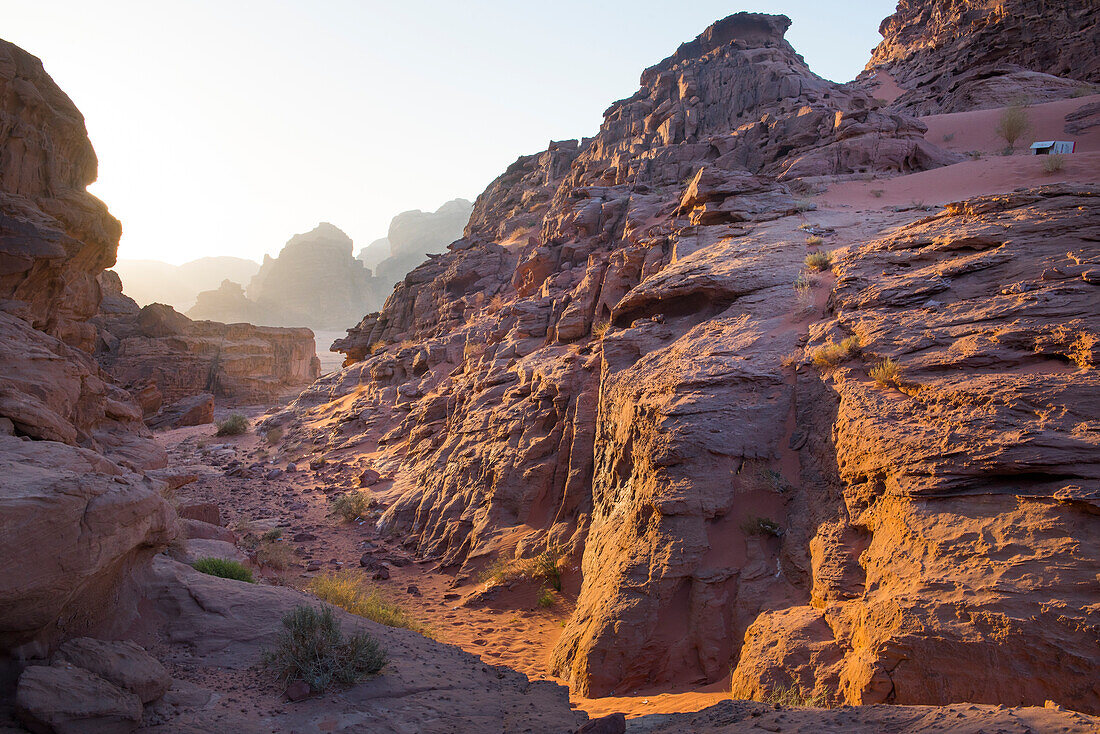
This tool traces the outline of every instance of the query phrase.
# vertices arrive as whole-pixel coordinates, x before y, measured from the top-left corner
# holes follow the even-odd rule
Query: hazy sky
[[[0,36],[35,54],[83,112],[100,161],[99,181],[90,188],[123,223],[121,258],[156,258],[178,263],[206,255],[227,254],[257,259],[277,251],[290,236],[327,220],[346,230],[359,248],[384,235],[392,215],[407,209],[433,210],[451,197],[475,198],[517,156],[544,149],[549,140],[593,135],[610,103],[635,92],[642,69],[663,59],[714,21],[738,10],[785,13],[794,21],[787,37],[818,74],[841,82],[853,78],[867,61],[881,19],[893,11],[894,1],[783,0],[745,5],[707,0],[679,3],[666,0],[560,0],[550,3],[497,0],[375,2],[369,0],[0,0]]]

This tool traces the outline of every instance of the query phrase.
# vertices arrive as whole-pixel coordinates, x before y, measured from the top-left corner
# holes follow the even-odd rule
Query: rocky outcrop
[[[194,306],[187,311],[188,317],[197,320],[221,321],[225,323],[248,323],[255,324],[262,323],[269,315],[265,310],[246,296],[244,288],[240,284],[227,279],[217,289],[203,291],[197,294]]]
[[[142,475],[144,470],[165,465],[165,453],[142,424],[142,408],[101,369],[89,353],[95,346],[96,328],[89,320],[100,307],[99,273],[113,262],[121,228],[103,204],[85,191],[96,175],[96,161],[80,114],[32,55],[0,40],[0,363],[0,555],[0,658],[18,650],[35,649],[111,621],[116,611],[121,581],[175,535],[175,515],[161,495],[165,482]]]
[[[852,283],[847,258],[830,303],[830,278],[805,273],[804,258],[819,245],[807,196],[820,182],[874,173],[896,175],[954,160],[922,138],[923,125],[853,89],[816,78],[783,38],[784,17],[738,14],[716,24],[642,76],[642,89],[611,106],[595,139],[551,144],[543,153],[518,159],[476,203],[463,240],[407,275],[381,312],[369,315],[336,345],[348,358],[346,369],[317,383],[274,422],[286,426],[288,453],[324,445],[333,455],[368,453],[399,491],[379,523],[460,576],[476,574],[490,559],[550,550],[581,571],[577,604],[551,658],[552,666],[583,696],[675,682],[718,682],[735,667],[739,695],[758,695],[793,685],[841,702],[1003,701],[1041,704],[1061,685],[1061,702],[1096,710],[1095,694],[1082,683],[1096,653],[1078,635],[1096,623],[1073,583],[1086,583],[1091,550],[1081,545],[1064,559],[1057,592],[1015,595],[1010,579],[1035,578],[1082,531],[1095,451],[1082,426],[1091,398],[1075,391],[1046,394],[1049,416],[1064,416],[1049,466],[1029,458],[1020,482],[987,475],[1001,460],[966,469],[1002,432],[1015,430],[983,409],[967,417],[963,405],[1028,404],[1030,365],[1005,363],[997,396],[962,398],[956,413],[893,413],[901,397],[848,410],[849,391],[802,352],[808,337],[816,343],[858,333],[845,349],[882,359],[894,350],[875,329],[909,330],[915,351],[931,348],[938,305],[916,308],[949,293],[978,309],[1027,277],[1075,291],[1063,309],[1038,312],[1035,323],[1059,324],[1074,309],[1090,314],[1092,206],[1084,192],[1031,194],[1036,210],[1026,206],[993,222],[977,202],[972,224],[912,235],[920,254],[903,255],[898,242],[877,243]],[[930,577],[965,596],[971,578],[951,564],[997,575],[1017,522],[1025,535],[1050,528],[1041,549],[1022,551],[1004,592],[983,596],[982,620],[962,600],[953,608],[970,620],[954,625]],[[1051,689],[1006,684],[985,674],[989,664],[1028,670],[1027,678],[1061,655],[1073,662]],[[944,554],[932,573],[891,554],[936,554],[965,516],[973,541]],[[913,428],[913,440],[878,438],[857,417],[860,409],[882,411],[882,429]],[[922,435],[919,422],[975,428],[957,446]],[[864,301],[914,308],[857,329]],[[983,216],[1010,250],[946,232],[982,228]],[[1007,339],[1021,311],[998,306],[988,325]],[[920,498],[909,487],[971,477],[935,498]],[[1039,504],[999,520],[998,514],[1044,486]],[[1079,385],[1090,385],[1092,366],[1063,362]],[[872,580],[870,562],[893,568],[900,581]],[[1090,321],[1062,339],[1084,344],[1096,330]],[[921,210],[893,211],[882,224],[906,224]],[[969,639],[988,663],[967,668]],[[1061,260],[1028,242],[1060,243]],[[998,370],[999,356],[975,357],[982,369]],[[941,657],[951,658],[951,677],[933,674]],[[994,336],[947,351],[991,347]],[[956,253],[937,270],[933,253]]]
[[[194,321],[163,304],[154,304],[141,308],[121,291],[121,281],[110,271],[101,279],[106,297],[102,312],[95,320],[100,329],[96,356],[103,368],[121,384],[138,393],[153,385],[165,405],[206,393],[231,402],[241,403],[270,401],[316,379],[320,371],[312,332],[305,328],[260,327],[247,323],[221,323],[210,321]]]
[[[876,74],[887,73],[904,92],[891,107],[922,115],[1006,106],[1022,99],[1036,104],[1065,98],[1100,81],[1100,7],[1088,0],[1051,3],[1040,0],[1011,0],[995,2],[984,0],[899,0],[896,12],[880,24],[883,40],[874,50],[861,81],[872,82]]]
[[[409,211],[397,215],[391,221],[387,237],[373,242],[358,253],[357,258],[372,270],[376,283],[375,289],[376,299],[368,306],[368,310],[380,309],[394,286],[429,256],[443,253],[448,245],[462,236],[473,207],[472,203],[464,199],[455,199],[440,206],[435,212]]]

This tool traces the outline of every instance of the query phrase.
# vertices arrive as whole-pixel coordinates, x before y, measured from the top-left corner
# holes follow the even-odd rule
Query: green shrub
[[[554,593],[549,589],[544,587],[539,592],[537,603],[540,608],[548,609],[554,606],[555,602]]]
[[[297,607],[282,619],[284,630],[279,635],[275,650],[264,652],[263,665],[277,674],[279,681],[285,685],[296,679],[304,680],[313,692],[323,692],[335,684],[347,686],[379,672],[386,663],[386,655],[374,639],[365,633],[358,633],[345,638],[331,608],[315,609],[307,604]]]
[[[741,527],[742,531],[747,535],[764,535],[778,537],[782,535],[782,530],[778,523],[768,518],[763,517],[749,516],[742,522]]]
[[[805,259],[804,264],[806,268],[812,271],[823,271],[829,269],[831,265],[831,257],[830,253],[823,251],[819,251],[808,254]]]
[[[349,522],[360,519],[376,504],[376,500],[370,492],[363,490],[352,490],[333,498],[330,502],[330,516],[337,517]]]
[[[217,430],[215,435],[220,436],[241,435],[247,432],[250,425],[248,419],[242,414],[238,413],[234,413],[223,420],[216,422]]]
[[[232,560],[212,557],[204,557],[197,560],[190,565],[201,573],[250,583],[254,582],[251,570],[240,563]]]
[[[1042,168],[1047,175],[1050,175],[1062,170],[1065,165],[1065,157],[1061,154],[1051,154],[1043,157]]]
[[[320,599],[354,614],[387,626],[413,630],[427,637],[435,637],[431,629],[413,618],[400,606],[386,600],[377,589],[367,588],[361,579],[352,570],[316,576],[306,588]]]

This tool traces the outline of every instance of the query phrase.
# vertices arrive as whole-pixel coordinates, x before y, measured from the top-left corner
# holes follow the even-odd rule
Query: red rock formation
[[[142,409],[100,369],[89,353],[94,346],[96,329],[89,321],[101,304],[97,275],[114,261],[120,225],[85,188],[96,176],[96,161],[79,112],[46,74],[37,58],[0,40],[0,363],[0,518],[0,558],[0,654],[22,645],[52,642],[61,636],[78,634],[108,620],[117,608],[119,584],[139,565],[175,535],[175,515],[160,493],[165,482],[142,475],[141,470],[164,465],[166,456],[141,423]]]
[[[891,107],[921,115],[1005,106],[1022,97],[1036,104],[1066,97],[1085,86],[1077,82],[1100,83],[1100,6],[1090,0],[1068,0],[1053,3],[1042,0],[899,0],[896,12],[880,24],[883,40],[874,50],[866,72],[887,72],[905,92]]]
[[[163,304],[152,304],[142,308],[123,294],[118,276],[108,271],[101,280],[108,298],[97,322],[101,328],[97,357],[102,365],[119,383],[140,390],[151,384],[155,385],[164,403],[173,403],[183,398],[205,393],[237,403],[264,402],[273,400],[315,380],[321,374],[312,332],[305,328],[261,327],[246,323],[227,324],[211,321],[194,321]]]

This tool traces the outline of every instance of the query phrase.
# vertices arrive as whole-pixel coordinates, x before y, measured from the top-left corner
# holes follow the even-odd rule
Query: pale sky
[[[861,70],[879,39],[878,24],[894,10],[895,0],[778,0],[745,5],[707,0],[679,3],[662,0],[559,0],[549,3],[496,0],[382,2],[357,0],[0,0],[0,36],[42,58],[45,68],[82,111],[100,162],[98,182],[90,188],[124,224],[120,258],[153,258],[179,263],[210,254],[257,258],[277,252],[289,237],[328,220],[345,230],[359,248],[385,235],[391,216],[408,209],[432,210],[455,196],[473,200],[512,160],[545,148],[547,142],[593,135],[610,103],[634,93],[642,70],[667,56],[714,21],[739,10],[788,14],[794,22],[786,37],[820,76],[847,82]]]

